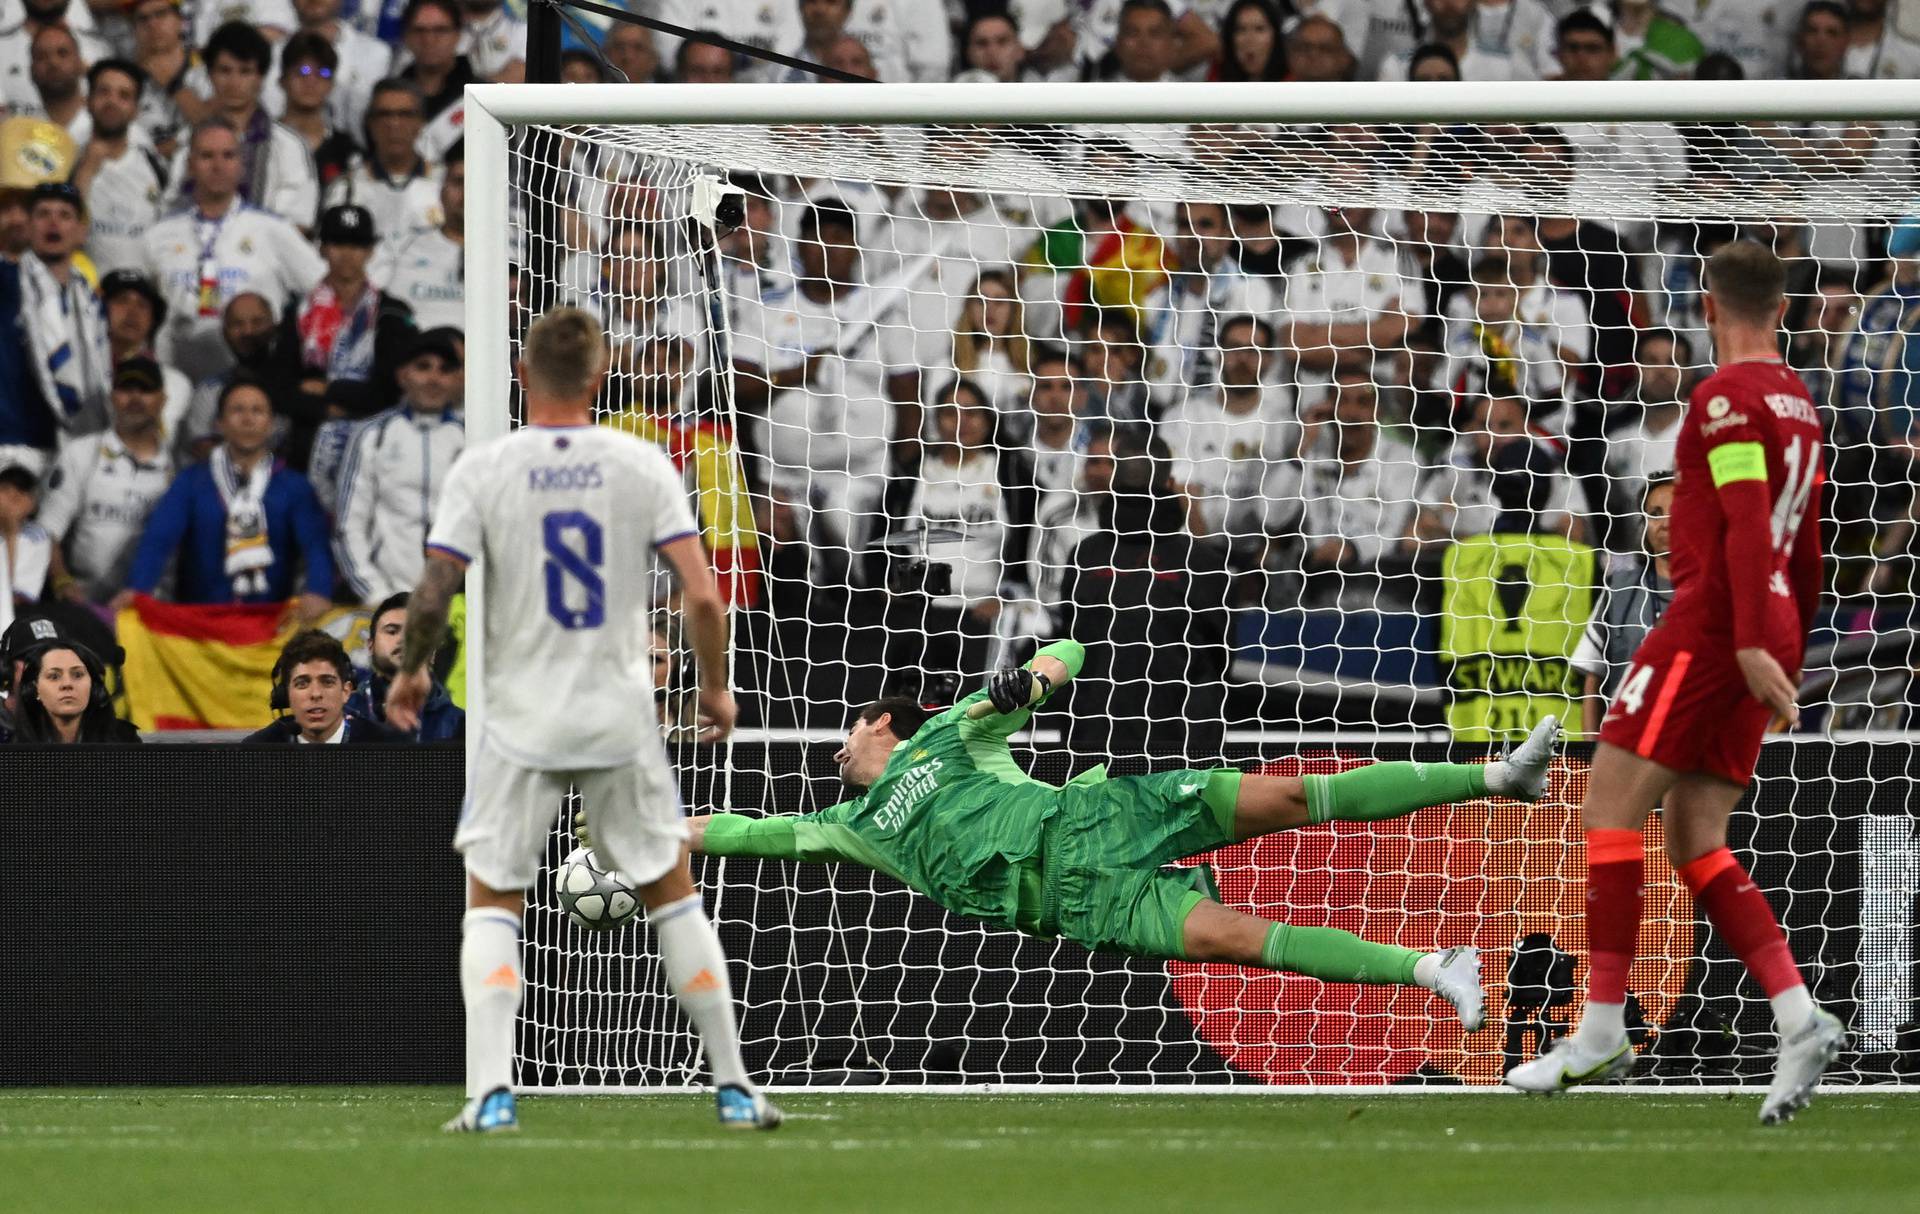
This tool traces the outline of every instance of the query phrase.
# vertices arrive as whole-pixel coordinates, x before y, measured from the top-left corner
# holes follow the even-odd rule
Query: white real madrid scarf
[[[272,468],[272,455],[263,452],[243,482],[239,479],[227,447],[223,444],[214,450],[210,462],[212,475],[226,512],[226,551],[224,571],[231,579],[236,599],[262,595],[268,590],[266,572],[274,563],[274,555],[269,543],[263,503]]]

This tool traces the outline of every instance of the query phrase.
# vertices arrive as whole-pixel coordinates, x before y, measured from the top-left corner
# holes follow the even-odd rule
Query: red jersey
[[[1799,668],[1821,587],[1820,496],[1824,480],[1821,421],[1799,376],[1779,362],[1755,360],[1725,366],[1694,389],[1677,441],[1670,560],[1674,597],[1659,627],[1677,633],[1703,655],[1717,651],[1730,661],[1734,649],[1763,646],[1793,675]]]

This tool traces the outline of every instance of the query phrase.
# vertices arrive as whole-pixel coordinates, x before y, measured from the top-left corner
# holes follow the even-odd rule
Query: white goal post
[[[1899,428],[1920,412],[1920,344],[1904,358],[1905,313],[1865,321],[1891,288],[1872,265],[1920,288],[1920,262],[1888,257],[1903,218],[1920,210],[1920,81],[1281,84],[470,85],[465,95],[467,429],[477,444],[515,425],[511,359],[528,315],[515,271],[539,261],[541,299],[601,306],[628,289],[683,310],[639,339],[684,341],[712,395],[672,379],[673,441],[712,421],[729,435],[718,494],[756,498],[715,527],[760,550],[769,595],[837,611],[737,633],[735,658],[765,702],[734,746],[682,753],[701,792],[745,813],[818,810],[833,801],[820,739],[878,689],[903,635],[952,636],[961,674],[1040,637],[1073,603],[1073,545],[994,566],[1003,587],[981,635],[962,608],[901,623],[898,590],[880,537],[916,533],[931,554],[940,521],[891,465],[848,471],[874,433],[847,405],[779,426],[769,401],[811,388],[814,354],[849,365],[870,344],[887,446],[931,440],[967,381],[948,329],[1003,268],[1022,328],[1010,377],[1037,392],[1039,350],[1069,350],[1072,375],[1101,383],[1093,427],[1075,424],[1067,497],[1080,489],[1089,445],[1149,433],[1170,479],[1184,529],[1220,548],[1231,611],[1207,725],[1171,751],[1140,740],[1138,762],[1325,770],[1363,759],[1483,755],[1545,700],[1492,674],[1506,654],[1555,671],[1576,720],[1583,696],[1572,642],[1644,557],[1640,501],[1665,446],[1638,413],[1643,337],[1664,334],[1678,385],[1712,366],[1695,296],[1703,241],[1765,230],[1788,257],[1817,404],[1851,435],[1850,463],[1828,463],[1843,550],[1802,691],[1821,700],[1814,728],[1769,746],[1734,842],[1771,894],[1818,997],[1852,1013],[1845,1082],[1889,1086],[1920,1069],[1913,947],[1920,841],[1894,802],[1918,716],[1901,662],[1920,620],[1914,542],[1882,540],[1918,529]],[[1420,948],[1473,940],[1489,950],[1490,1028],[1465,1038],[1423,1000],[1210,967],[1103,959],[944,916],[882,876],[735,858],[700,872],[731,956],[750,1066],[776,1085],[1357,1089],[1490,1084],[1578,1003],[1506,996],[1521,940],[1584,955],[1577,807],[1585,763],[1572,760],[1538,810],[1487,803],[1219,854],[1226,899],[1272,918],[1336,926]],[[571,926],[546,889],[530,897],[519,1083],[531,1090],[654,1090],[698,1081],[697,1054],[656,973],[644,924],[597,936]],[[811,344],[796,390],[767,377],[743,407],[735,338],[777,345],[738,313],[778,310],[764,267],[680,242],[697,180],[799,181],[775,208],[792,247],[844,209],[874,289],[905,301]],[[1661,856],[1649,826],[1648,928],[1632,985],[1648,1023],[1651,1086],[1740,1086],[1764,1077],[1764,1009]],[[1198,204],[1265,210],[1275,259],[1259,285],[1227,285],[1203,262],[1204,350],[1173,317],[1151,338],[1145,278],[1169,291]],[[1285,454],[1256,454],[1254,487],[1220,472],[1244,429],[1206,450],[1187,400],[1227,389],[1225,328],[1253,317],[1265,386],[1286,397]],[[1563,252],[1619,257],[1635,274],[1610,333],[1593,289],[1519,277],[1549,217],[1582,221]],[[1348,382],[1408,451],[1406,476],[1380,474],[1370,495],[1315,478],[1314,462],[1340,464]],[[820,683],[811,641],[844,629],[862,592],[885,599],[872,652],[841,640],[838,682]],[[1108,742],[1044,720],[1061,743],[1019,749],[1054,781],[1108,758]],[[926,193],[976,196],[992,240],[923,238]],[[468,586],[469,748],[484,732],[484,598]],[[1325,262],[1341,211],[1364,213],[1378,263]],[[1543,567],[1569,581],[1562,619],[1502,594]],[[1440,551],[1513,531],[1549,564],[1494,552],[1473,568]],[[1080,203],[1108,198],[1116,235],[1105,289]],[[1441,584],[1476,579],[1483,627],[1463,642]],[[1037,462],[1004,403],[987,446]],[[1438,268],[1439,238],[1392,217],[1445,213],[1453,272]],[[1123,344],[1138,355],[1130,380],[1080,370]],[[1508,653],[1489,635],[1502,630],[1565,636]],[[927,286],[927,263],[965,265],[965,285]],[[638,353],[618,389],[652,400]],[[1381,279],[1444,290],[1416,307]],[[1114,690],[1107,716],[1156,714]],[[662,262],[657,280],[618,269],[637,257]],[[944,292],[948,313],[917,311],[916,297]],[[1524,248],[1501,227],[1518,217],[1535,243]],[[1548,455],[1495,453],[1516,436]],[[810,462],[829,439],[845,467]],[[1198,350],[1208,371],[1165,370]],[[619,188],[667,201],[608,203]]]

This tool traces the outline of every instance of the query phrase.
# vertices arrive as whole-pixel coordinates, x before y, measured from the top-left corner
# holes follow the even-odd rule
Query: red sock
[[[1586,833],[1588,871],[1586,914],[1590,954],[1587,999],[1593,1003],[1624,1004],[1627,980],[1634,957],[1643,912],[1644,890],[1644,846],[1640,830],[1590,829]]]
[[[1710,922],[1770,998],[1804,983],[1772,908],[1744,868],[1727,848],[1721,848],[1683,865],[1678,872]]]

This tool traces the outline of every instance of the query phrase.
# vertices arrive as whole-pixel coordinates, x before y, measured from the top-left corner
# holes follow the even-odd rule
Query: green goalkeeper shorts
[[[1231,843],[1231,829],[1242,773],[1234,769],[1186,770],[1117,779],[1063,790],[1059,811],[1048,822],[1043,855],[1043,929],[1092,949],[1164,959],[1184,959],[1184,921],[1205,896],[1192,881],[1160,872],[1171,861]]]

